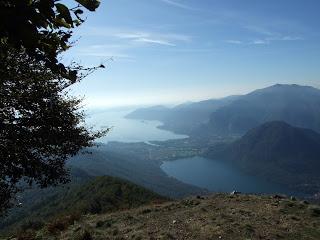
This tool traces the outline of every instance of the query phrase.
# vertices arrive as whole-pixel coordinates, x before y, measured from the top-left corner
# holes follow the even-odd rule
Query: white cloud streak
[[[259,39],[255,40],[248,44],[259,45],[265,45],[270,44],[270,41],[266,40]]]
[[[100,45],[93,45],[82,47],[78,47],[78,49],[76,49],[77,52],[80,56],[97,57],[105,59],[106,58],[111,58],[116,60],[120,60],[133,61],[134,59],[135,58],[126,53],[126,50],[130,48],[130,46],[126,45],[119,45],[109,44],[111,45],[106,44],[102,44]]]
[[[183,9],[190,10],[195,10],[195,9],[187,5],[181,3],[174,0],[159,0],[169,5]]]
[[[135,41],[145,43],[157,44],[161,45],[172,46],[176,46],[175,44],[162,40],[153,39],[147,38],[139,38],[135,39]]]
[[[253,41],[251,41],[251,44],[258,45],[262,45],[271,44],[272,42],[279,41],[300,41],[305,39],[299,36],[292,36],[277,32],[271,31],[263,27],[253,26],[245,26],[244,28],[259,35],[261,35],[261,38],[259,38]]]
[[[83,46],[75,49],[79,55],[91,57],[109,58],[113,58],[117,60],[134,61],[135,57],[132,54],[131,50],[142,48],[146,48],[154,46],[165,47],[172,49],[179,44],[183,43],[187,43],[192,41],[192,37],[187,35],[172,33],[168,33],[148,31],[143,31],[131,29],[112,28],[108,28],[90,27],[84,32],[86,36],[91,36],[96,37],[103,39],[103,44],[95,44],[87,46]]]
[[[243,44],[243,42],[238,40],[227,40],[224,42],[231,44],[239,45]]]
[[[174,47],[172,46],[177,46],[179,42],[184,42],[184,43],[192,41],[192,37],[184,34],[167,33],[148,31],[143,31],[131,29],[111,28],[98,28],[94,27],[96,28],[91,28],[84,34],[99,37],[106,37],[123,40],[127,40],[129,42],[141,43],[158,45],[169,46]]]
[[[305,39],[303,37],[297,36],[286,35],[278,32],[268,31],[270,30],[261,27],[253,26],[245,26],[244,28],[259,35],[261,35],[260,36],[253,40],[235,40],[237,39],[226,40],[225,42],[230,44],[239,45],[268,45],[274,43],[272,42],[289,41],[300,41]]]

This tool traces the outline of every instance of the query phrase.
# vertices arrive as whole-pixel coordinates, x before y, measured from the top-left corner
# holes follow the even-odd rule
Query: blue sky
[[[97,12],[88,14],[87,20],[80,28],[75,30],[74,39],[78,40],[75,46],[65,56],[65,62],[73,59],[90,66],[104,63],[108,68],[96,72],[72,89],[73,94],[85,96],[86,106],[112,106],[150,104],[172,104],[187,101],[221,97],[234,94],[240,94],[277,83],[293,83],[320,87],[320,14],[320,0],[171,0],[101,0],[101,5]]]

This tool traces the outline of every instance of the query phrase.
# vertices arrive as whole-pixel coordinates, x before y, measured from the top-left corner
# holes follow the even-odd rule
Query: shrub
[[[69,215],[54,219],[54,220],[47,225],[47,230],[51,233],[55,233],[58,231],[62,231],[68,228],[69,226],[74,224],[74,222],[80,219],[80,215],[76,213],[72,213],[74,214]]]
[[[320,207],[313,207],[309,209],[311,210],[311,215],[314,217],[320,217]]]
[[[95,199],[91,201],[89,205],[89,209],[88,209],[91,214],[98,214],[102,212],[102,206],[99,200]]]
[[[29,231],[22,231],[19,233],[18,234],[16,239],[19,240],[35,240],[35,232],[33,231],[27,230]]]
[[[24,233],[27,230],[36,230],[36,231],[41,229],[42,227],[43,229],[44,223],[45,222],[38,220],[27,220],[27,221],[21,224],[20,228]]]
[[[93,240],[92,234],[89,230],[85,229],[85,230],[80,233],[80,234],[75,237],[75,240]]]

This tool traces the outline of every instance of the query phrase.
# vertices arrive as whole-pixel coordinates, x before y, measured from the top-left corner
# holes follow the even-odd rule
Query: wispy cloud
[[[236,40],[226,40],[225,42],[229,44],[238,45],[267,45],[277,41],[297,41],[302,40],[304,39],[300,37],[284,36],[282,37],[274,37],[257,39],[244,41]]]
[[[237,40],[227,40],[224,42],[231,44],[239,45],[243,44],[243,41]]]
[[[268,40],[273,41],[297,41],[304,40],[304,38],[303,37],[295,36],[278,36],[280,37],[268,38]]]
[[[244,26],[243,28],[255,33],[262,35],[269,36],[274,36],[279,34],[277,33],[276,33],[267,29],[263,27],[257,26]]]
[[[279,41],[297,41],[304,40],[304,38],[299,36],[293,36],[286,34],[274,31],[272,31],[268,29],[263,27],[253,26],[245,26],[244,28],[261,36],[259,38],[255,40],[251,41],[251,44],[258,45],[262,45],[271,44],[272,42]]]
[[[189,6],[179,2],[175,0],[159,0],[169,5],[180,8],[190,10],[195,10],[195,9]]]
[[[133,61],[134,57],[126,53],[126,50],[131,48],[131,46],[118,44],[120,45],[112,44],[103,44],[99,45],[91,45],[87,46],[79,47],[76,49],[77,53],[81,56],[94,57],[103,58],[101,59],[111,58],[117,60],[126,60]]]
[[[254,40],[248,44],[259,45],[265,45],[270,44],[270,41],[266,40],[259,39],[255,40]]]
[[[135,49],[143,48],[158,47],[162,49],[176,49],[173,47],[186,43],[182,46],[188,46],[185,44],[192,41],[192,37],[188,35],[166,32],[145,31],[133,29],[91,27],[86,29],[85,34],[87,36],[95,37],[97,39],[103,39],[103,44],[95,44],[87,46],[76,48],[77,54],[84,56],[92,57],[107,58],[112,58],[119,60],[132,61],[136,59],[134,55]]]
[[[272,31],[266,28],[254,26],[245,26],[244,29],[248,30],[252,33],[251,34],[247,34],[248,36],[246,40],[241,40],[233,39],[224,41],[229,44],[240,45],[267,45],[271,44],[275,42],[286,41],[299,41],[304,40],[304,38],[299,36],[286,35],[286,34],[278,32]],[[253,32],[256,37],[254,37],[250,36]]]
[[[271,42],[282,41],[296,41],[303,40],[303,38],[302,37],[286,36],[277,37],[269,37],[262,39],[257,39],[252,41],[251,44],[258,45],[265,45],[273,43]]]
[[[124,32],[120,33],[117,33],[112,36],[117,38],[131,40],[137,42],[144,43],[161,45],[170,46],[175,46],[177,45],[172,42],[177,40],[178,39],[169,35],[164,35],[151,33],[141,32]]]
[[[188,35],[173,33],[168,33],[149,31],[144,31],[132,29],[110,28],[97,28],[95,27],[90,29],[84,34],[89,35],[93,35],[97,37],[107,37],[111,38],[110,40],[114,39],[118,39],[126,42],[137,43],[141,43],[166,46],[172,46],[170,47],[176,46],[180,43],[184,42],[184,43],[192,41],[192,37]]]
[[[175,44],[162,40],[157,39],[143,38],[139,38],[135,39],[135,41],[140,42],[147,43],[156,44],[170,46],[176,46]]]

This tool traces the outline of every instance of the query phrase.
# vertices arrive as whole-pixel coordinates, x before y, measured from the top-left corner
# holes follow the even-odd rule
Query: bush
[[[19,233],[18,232],[17,239],[18,240],[35,240],[35,232],[29,230],[27,231],[23,231]]]
[[[311,210],[311,215],[314,217],[320,217],[320,207],[313,207],[309,209]]]
[[[85,229],[85,230],[80,233],[80,234],[75,237],[75,240],[93,240],[92,234],[89,230]]]
[[[76,220],[77,222],[80,218],[80,215],[76,213],[70,215],[57,218],[47,225],[47,229],[49,232],[54,234],[55,233],[59,231],[62,231],[66,229],[71,225],[73,225]]]
[[[44,222],[39,220],[27,220],[27,221],[21,224],[20,228],[24,233],[27,230],[35,230],[35,231],[39,230],[44,227]]]
[[[102,206],[99,200],[95,199],[91,201],[88,208],[89,208],[88,211],[92,214],[98,214],[102,212]]]

